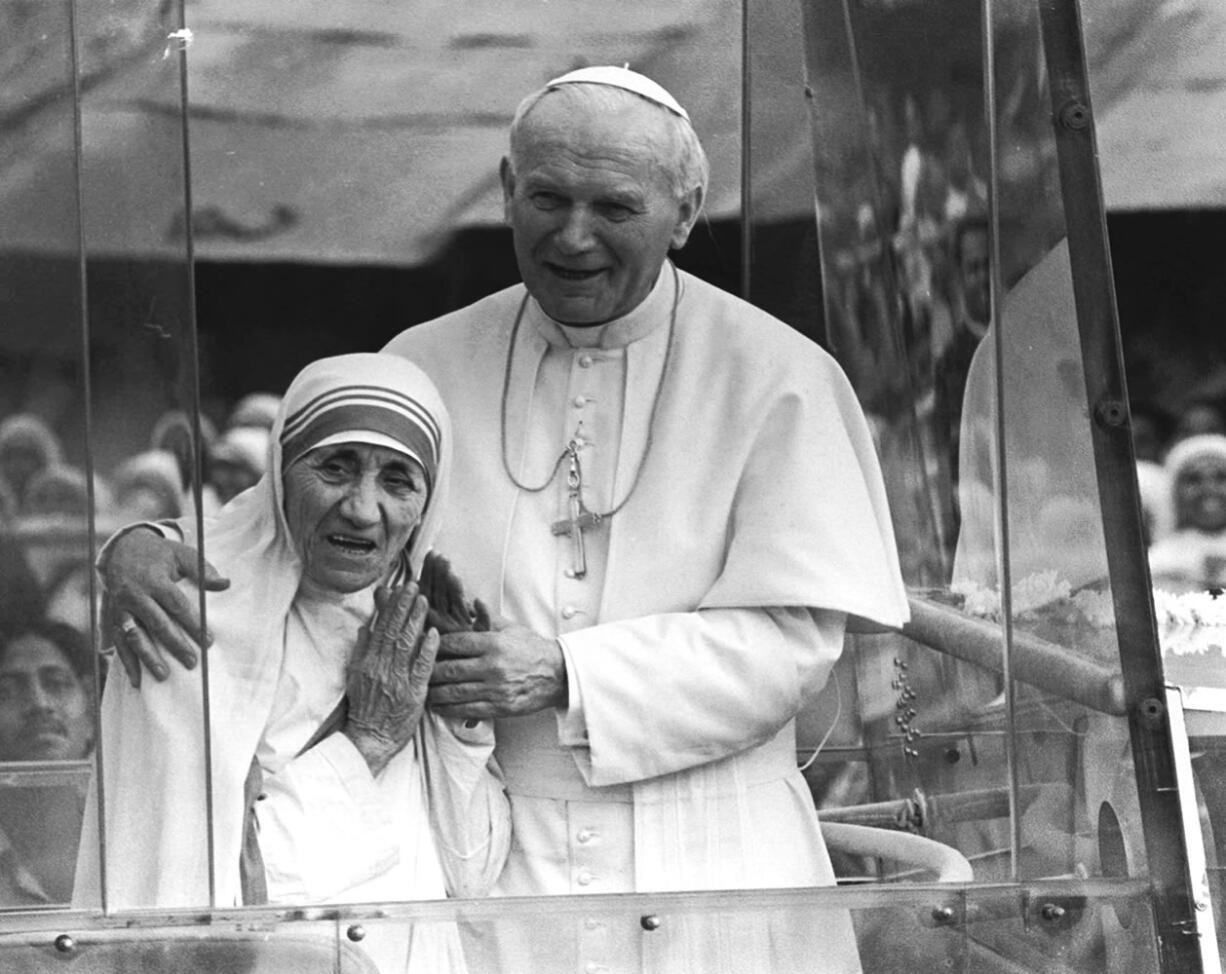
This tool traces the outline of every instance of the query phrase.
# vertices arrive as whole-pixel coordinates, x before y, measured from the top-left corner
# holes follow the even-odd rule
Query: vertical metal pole
[[[197,327],[195,311],[194,240],[192,226],[193,206],[189,125],[188,53],[191,36],[186,24],[184,0],[178,0],[178,54],[185,241],[185,284],[187,295],[184,321],[185,331],[179,340],[187,345],[190,353],[185,356],[187,389],[185,399],[189,402],[194,452],[192,488],[195,505],[197,572],[200,579],[204,579],[206,558],[204,542],[202,493],[203,457],[200,410]],[[212,741],[210,707],[210,672],[208,651],[201,651],[201,680],[206,812],[209,902],[213,907],[217,906],[214,826],[215,803],[212,783]],[[198,606],[201,623],[200,641],[207,630],[207,609],[205,588],[201,585],[198,589]]]
[[[82,386],[84,422],[84,467],[87,497],[86,524],[92,565],[96,530],[93,451],[92,386],[92,346],[88,307],[88,255],[85,237],[84,182],[82,173],[83,159],[83,126],[82,95],[76,0],[67,0],[73,114],[73,158],[75,179],[78,271],[78,291],[81,319]],[[93,811],[99,821],[99,878],[102,910],[108,911],[105,803],[105,791],[101,749],[97,753],[96,805]],[[95,652],[93,661],[94,709],[94,741],[101,741],[100,690],[102,685],[103,659]],[[92,570],[89,575],[90,613],[90,634],[98,634],[97,601],[97,581]]]
[[[752,72],[751,41],[752,23],[751,10],[754,0],[742,0],[742,32],[741,45],[742,77],[741,104],[741,169],[740,178],[742,231],[740,241],[740,296],[747,301],[751,301],[751,273],[753,218],[751,185],[752,187]]]
[[[1039,0],[1044,50],[1050,79],[1054,128],[1087,393],[1095,461],[1141,815],[1163,971],[1183,973],[1205,970],[1199,943],[1173,745],[1142,525],[1116,308],[1101,191],[1080,18],[1076,0]]]
[[[989,171],[990,304],[995,376],[995,440],[996,458],[993,490],[996,501],[996,533],[999,540],[997,569],[1002,633],[1002,661],[1006,726],[1004,744],[1009,821],[1010,878],[1015,882],[1020,881],[1020,855],[1021,845],[1016,726],[1016,700],[1012,661],[1013,633],[1011,548],[1008,516],[1007,413],[1004,392],[1005,368],[1003,330],[1008,324],[1001,321],[1002,276],[1001,272],[998,141],[995,74],[995,21],[993,0],[982,0],[984,110],[988,136]]]

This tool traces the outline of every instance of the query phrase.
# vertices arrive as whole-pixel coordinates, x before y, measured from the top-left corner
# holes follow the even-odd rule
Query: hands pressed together
[[[377,615],[355,651],[349,674],[349,722],[345,730],[376,773],[411,737],[426,706],[445,717],[471,719],[521,715],[567,704],[566,672],[561,649],[555,640],[495,617],[480,599],[470,602],[448,560],[430,552],[426,557],[419,582],[376,593]],[[201,627],[199,607],[176,584],[183,579],[193,580],[205,591],[222,591],[230,584],[193,549],[145,530],[134,530],[114,541],[102,570],[105,592],[102,618],[131,685],[139,687],[143,669],[162,681],[170,674],[168,655],[190,670],[212,640]]]

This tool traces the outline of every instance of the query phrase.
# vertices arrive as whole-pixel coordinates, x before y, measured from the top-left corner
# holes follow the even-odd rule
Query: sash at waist
[[[500,721],[496,728],[497,744],[496,756],[504,776],[507,793],[512,796],[582,802],[633,803],[633,784],[593,787],[586,785],[571,749],[558,745],[553,718],[529,728],[520,722],[522,718],[515,721],[516,728],[508,733]],[[677,773],[683,775],[703,770],[717,771],[728,770],[730,774],[714,776],[712,780],[739,781],[746,789],[786,778],[798,772],[797,766],[794,723],[789,722],[774,738],[746,751]]]

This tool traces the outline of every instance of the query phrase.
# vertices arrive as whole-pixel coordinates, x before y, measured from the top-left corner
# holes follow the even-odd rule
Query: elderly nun
[[[414,580],[437,529],[452,447],[448,416],[431,381],[402,357],[358,353],[323,360],[306,367],[290,385],[273,429],[269,473],[204,528],[203,548],[232,581],[227,590],[209,595],[207,624],[214,640],[206,654],[207,704],[200,666],[136,688],[122,678],[109,680],[103,697],[100,772],[104,795],[107,904],[113,907],[209,905],[212,874],[215,905],[362,902],[480,894],[494,882],[510,840],[506,801],[490,761],[494,737],[487,722],[451,722],[424,711],[424,698],[439,634],[427,624],[427,602]],[[453,928],[407,933],[396,943],[370,944],[384,970],[458,970],[462,965]],[[97,828],[86,828],[78,868],[77,902],[96,905],[101,895]]]

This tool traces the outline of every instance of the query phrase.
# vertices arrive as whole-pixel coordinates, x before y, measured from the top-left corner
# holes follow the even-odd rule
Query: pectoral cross
[[[566,452],[570,459],[567,477],[569,516],[552,524],[551,531],[556,536],[570,536],[572,547],[572,570],[575,578],[583,578],[586,574],[586,560],[583,530],[597,526],[602,519],[600,514],[588,510],[584,505],[582,498],[582,475],[578,457],[578,444],[573,440],[568,444]]]

